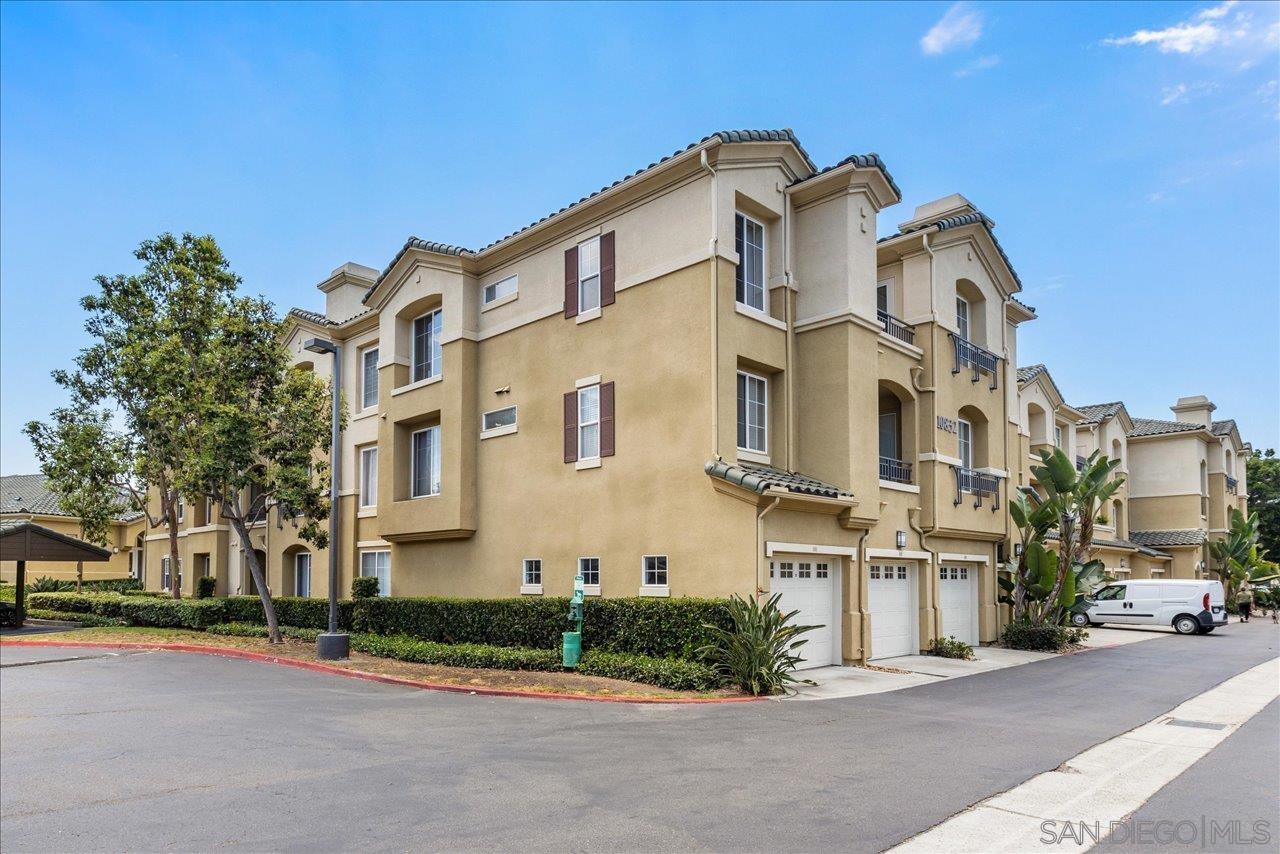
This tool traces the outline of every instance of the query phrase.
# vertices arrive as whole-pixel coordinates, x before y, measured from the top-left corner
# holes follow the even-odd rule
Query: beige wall
[[[121,579],[131,576],[131,563],[136,537],[145,528],[145,520],[139,519],[127,524],[119,523],[111,525],[108,535],[109,541],[105,546],[114,552],[108,561],[83,562],[83,580]],[[24,519],[64,535],[79,539],[83,538],[78,519],[59,516],[50,516],[23,514],[5,514],[4,520]],[[77,576],[77,564],[73,562],[50,561],[46,562],[28,562],[26,566],[26,577],[29,583],[39,577],[49,577],[61,580],[74,580]],[[16,580],[16,561],[0,561],[0,579],[11,584]]]

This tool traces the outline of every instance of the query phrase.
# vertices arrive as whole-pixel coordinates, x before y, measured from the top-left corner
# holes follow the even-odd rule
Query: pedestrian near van
[[[1237,594],[1236,603],[1241,622],[1249,622],[1253,601],[1253,593],[1250,587],[1246,583]]]

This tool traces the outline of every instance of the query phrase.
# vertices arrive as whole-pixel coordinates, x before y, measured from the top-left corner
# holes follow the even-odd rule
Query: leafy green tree
[[[1231,511],[1227,534],[1221,539],[1210,542],[1209,549],[1215,564],[1210,568],[1221,577],[1229,603],[1233,601],[1236,594],[1262,567],[1259,545],[1259,516],[1256,512],[1246,515],[1234,507]]]
[[[220,323],[210,339],[211,370],[194,379],[190,418],[198,449],[182,466],[180,480],[183,490],[207,496],[239,536],[250,572],[262,599],[271,642],[280,642],[280,635],[266,580],[251,541],[250,527],[276,509],[279,522],[288,521],[299,529],[300,536],[320,549],[328,545],[327,532],[319,525],[330,513],[327,454],[330,449],[330,390],[327,383],[310,371],[292,370],[283,342],[283,326],[275,317],[270,304],[259,298],[235,298],[223,305]]]
[[[1010,501],[1010,517],[1018,529],[1023,548],[1011,587],[1000,600],[1012,606],[1015,619],[1037,623],[1060,624],[1081,594],[1087,593],[1103,576],[1102,562],[1091,559],[1094,524],[1102,508],[1123,482],[1123,477],[1113,474],[1120,461],[1109,459],[1096,450],[1079,471],[1063,451],[1057,448],[1038,452],[1043,465],[1031,467],[1046,494],[1044,498],[1032,493],[1020,494]],[[1058,550],[1050,550],[1044,545],[1055,527],[1057,532]]]
[[[1259,547],[1267,554],[1280,557],[1280,460],[1274,449],[1257,449],[1246,460],[1246,480],[1249,510],[1258,516]]]
[[[142,243],[134,254],[144,265],[140,274],[95,277],[99,291],[80,300],[88,316],[85,327],[93,342],[75,358],[75,371],[54,371],[54,380],[68,391],[72,402],[54,412],[51,424],[29,423],[26,430],[43,465],[53,470],[55,488],[66,493],[101,488],[109,494],[127,493],[135,508],[146,512],[151,527],[168,526],[171,595],[180,598],[178,544],[179,468],[195,449],[188,424],[191,366],[207,364],[206,344],[219,319],[213,308],[235,291],[238,281],[212,237],[162,235]],[[159,513],[152,514],[146,495],[155,493]]]

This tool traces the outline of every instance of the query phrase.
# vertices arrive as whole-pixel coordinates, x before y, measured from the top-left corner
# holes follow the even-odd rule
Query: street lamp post
[[[314,353],[332,355],[333,365],[331,428],[331,478],[330,493],[331,505],[330,516],[328,601],[329,607],[328,631],[317,637],[317,653],[319,658],[325,660],[340,660],[349,658],[350,643],[348,634],[339,631],[338,620],[338,595],[339,577],[338,568],[340,503],[339,498],[339,486],[341,451],[339,440],[341,393],[341,346],[325,339],[311,338],[304,343],[304,349]]]

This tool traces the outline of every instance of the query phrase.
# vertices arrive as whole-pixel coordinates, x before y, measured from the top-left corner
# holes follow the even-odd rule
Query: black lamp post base
[[[317,637],[317,653],[319,658],[323,660],[343,660],[349,658],[350,646],[350,639],[347,633],[323,633]]]

